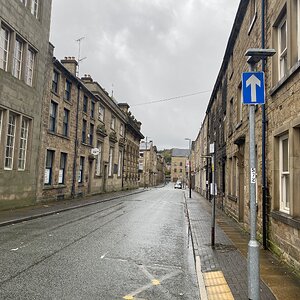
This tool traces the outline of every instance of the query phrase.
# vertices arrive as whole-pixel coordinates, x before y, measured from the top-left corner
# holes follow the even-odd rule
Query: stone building
[[[164,183],[164,177],[165,165],[164,160],[158,152],[156,147],[152,141],[148,142],[143,141],[140,143],[139,164],[139,185],[142,187],[147,187],[156,186],[160,184]]]
[[[173,150],[172,148],[171,165],[171,182],[175,182],[178,180],[182,181],[184,185],[187,181],[188,175],[188,170],[186,167],[187,162],[190,151],[189,149],[182,149],[174,148]]]
[[[127,121],[125,127],[125,135],[124,139],[125,147],[124,159],[123,176],[123,181],[122,185],[123,189],[133,189],[139,187],[139,177],[138,173],[139,165],[139,149],[140,141],[145,137],[141,133],[141,122],[137,121],[128,109],[129,109],[129,105],[126,103],[118,103],[119,107],[123,110],[126,115]]]
[[[218,188],[218,202],[222,201],[224,210],[249,230],[249,130],[248,107],[242,104],[242,97],[241,74],[249,70],[245,53],[248,48],[273,48],[277,51],[275,56],[257,64],[256,69],[265,71],[266,106],[257,106],[255,114],[256,120],[256,141],[255,154],[257,163],[256,168],[256,196],[258,216],[257,222],[258,236],[264,245],[272,250],[283,258],[296,269],[300,271],[300,221],[299,187],[300,163],[300,125],[299,78],[300,40],[299,36],[300,2],[295,0],[276,0],[269,2],[264,8],[264,16],[262,9],[261,2],[253,0],[247,1],[241,0],[228,42],[222,64],[212,93],[207,111],[208,124],[207,135],[202,137],[207,144],[214,142],[216,146],[215,151],[216,160],[215,171]],[[225,138],[222,146],[222,134],[218,137],[218,125]],[[224,181],[224,168],[226,176]]]
[[[95,147],[96,141],[96,127],[98,123],[96,110],[99,101],[97,97],[90,92],[80,80],[76,77],[77,63],[74,57],[67,57],[60,62],[53,57],[53,49],[50,44],[48,76],[48,83],[44,98],[43,115],[43,122],[41,144],[41,149],[39,167],[40,173],[38,185],[38,199],[45,201],[49,199],[61,199],[93,193],[95,184],[94,180],[95,168],[94,157],[91,153],[91,149]]]
[[[80,79],[76,77],[77,63],[74,57],[65,57],[61,62],[53,57],[53,49],[50,44],[48,76],[48,84],[44,98],[43,121],[40,162],[39,167],[40,173],[38,185],[38,199],[44,201],[51,199],[60,199],[121,190],[124,186],[124,166],[131,166],[130,172],[132,181],[126,188],[137,188],[137,166],[138,152],[130,150],[130,155],[126,155],[125,148],[132,143],[138,144],[142,136],[140,129],[141,123],[128,117],[115,100],[96,82],[88,74]],[[126,127],[128,133],[126,137]]]
[[[40,151],[42,103],[44,88],[47,83],[45,77],[48,52],[51,8],[52,0],[46,0],[10,1],[0,0],[0,79],[0,198],[0,209],[4,209],[33,204],[35,200],[38,174],[36,163],[39,158]]]

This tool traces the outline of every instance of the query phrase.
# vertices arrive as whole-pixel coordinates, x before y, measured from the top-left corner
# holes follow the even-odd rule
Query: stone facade
[[[165,163],[163,158],[158,152],[156,147],[152,141],[146,143],[146,142],[142,141],[140,145],[139,168],[139,185],[144,188],[149,187],[156,186],[165,183]]]
[[[300,39],[298,34],[300,27],[298,23],[300,13],[299,1],[289,0],[285,1],[271,1],[265,8],[265,44],[264,48],[272,48],[276,49],[276,55],[272,58],[267,59],[265,64],[258,63],[256,67],[258,71],[265,67],[266,109],[266,160],[262,159],[263,108],[257,105],[255,114],[256,147],[255,154],[257,162],[256,169],[256,196],[258,216],[257,225],[259,240],[265,233],[267,240],[267,245],[299,271],[300,267],[299,228],[300,206],[299,201],[300,129],[299,78]],[[239,7],[229,39],[221,67],[212,93],[207,111],[207,131],[201,128],[196,143],[215,143],[215,176],[218,189],[217,202],[222,203],[225,211],[249,230],[249,121],[248,117],[249,108],[242,104],[241,74],[249,70],[245,53],[248,48],[262,48],[262,11],[261,7],[256,0],[246,1],[241,0]],[[267,183],[264,187],[262,177],[264,167],[266,171]],[[267,233],[263,232],[263,225],[267,227]],[[264,190],[266,194],[266,204],[263,197]],[[266,222],[262,223],[265,216]],[[222,142],[222,131],[224,138]]]
[[[189,153],[189,149],[180,149],[174,148],[173,150],[172,148],[171,165],[171,180],[172,182],[176,182],[178,180],[183,181],[181,182],[185,185],[187,183],[188,175],[188,171],[187,164]]]
[[[42,103],[44,88],[47,83],[45,77],[48,52],[51,8],[52,0],[39,0],[36,7],[32,1],[26,1],[26,5],[20,1],[10,1],[0,0],[1,37],[3,44],[0,55],[0,173],[0,209],[6,209],[35,203],[38,172],[36,165],[40,154]]]

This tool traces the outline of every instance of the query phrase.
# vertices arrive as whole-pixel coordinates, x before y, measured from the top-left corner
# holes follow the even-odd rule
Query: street
[[[191,242],[189,242],[187,220],[185,214],[183,191],[175,189],[170,183],[167,187],[154,189],[137,194],[60,213],[54,215],[0,228],[1,273],[0,278],[0,299],[155,299],[199,299]]]

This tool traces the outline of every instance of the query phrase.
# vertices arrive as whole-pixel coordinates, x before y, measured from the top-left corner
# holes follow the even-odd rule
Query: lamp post
[[[257,300],[260,298],[259,285],[259,244],[256,239],[256,223],[257,219],[256,204],[256,169],[255,146],[255,107],[257,99],[256,90],[256,86],[250,82],[251,90],[251,97],[253,98],[253,102],[250,106],[249,111],[249,156],[250,160],[249,177],[250,201],[250,240],[248,244],[248,298],[253,300]],[[247,61],[249,68],[250,72],[254,72],[255,66],[259,61],[267,57],[272,56],[276,53],[274,49],[248,49],[244,55],[249,57]],[[244,96],[244,90],[243,93]]]
[[[189,138],[185,138],[185,140],[189,141],[189,198],[191,198],[191,139]]]

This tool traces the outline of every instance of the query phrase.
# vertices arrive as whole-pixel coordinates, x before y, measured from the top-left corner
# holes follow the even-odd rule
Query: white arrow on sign
[[[246,86],[247,88],[250,84],[251,90],[251,102],[255,102],[257,101],[256,96],[256,85],[260,87],[261,86],[261,82],[255,75],[251,75],[251,76],[246,82]]]

